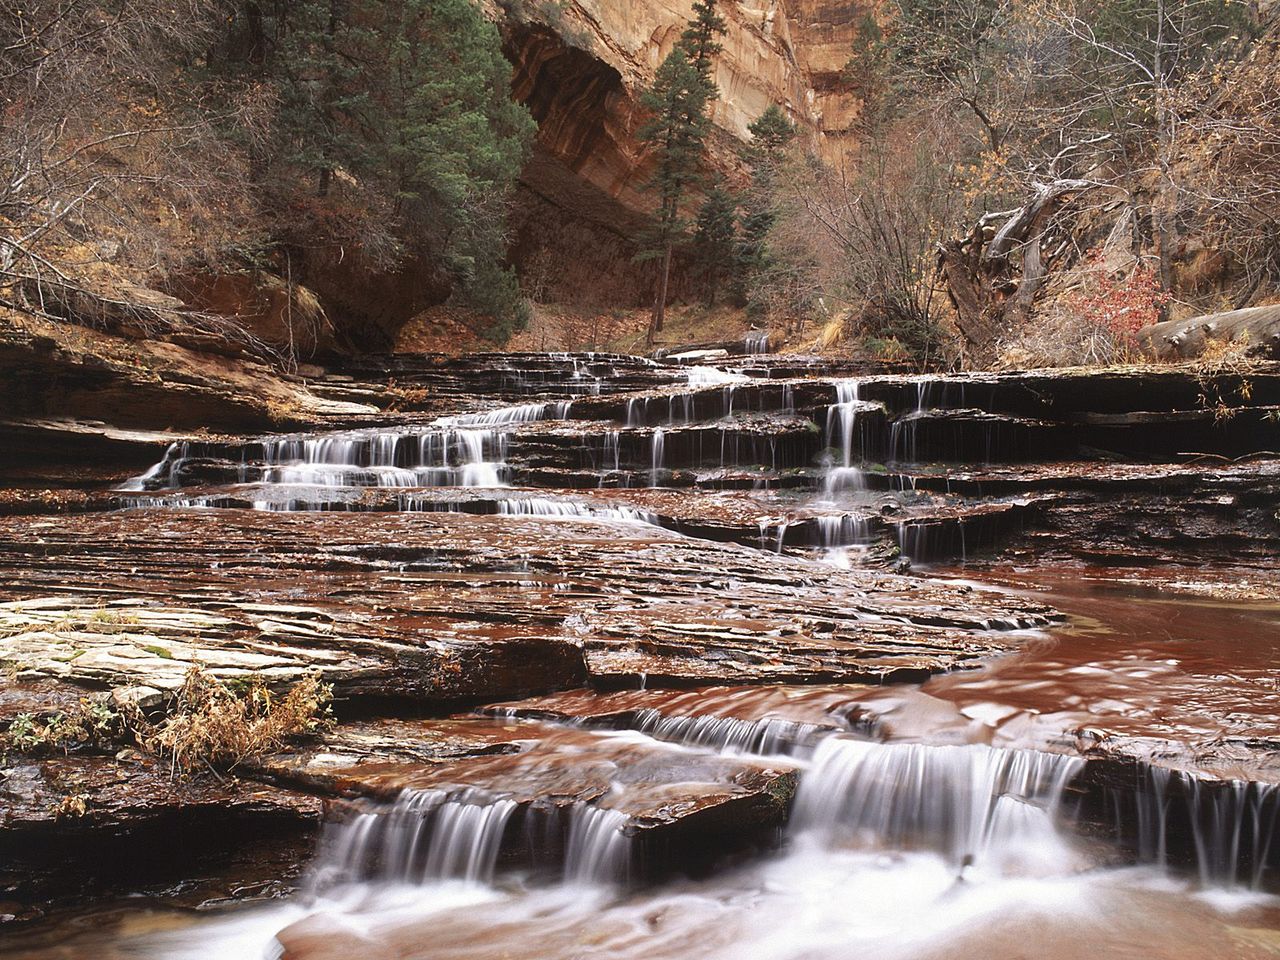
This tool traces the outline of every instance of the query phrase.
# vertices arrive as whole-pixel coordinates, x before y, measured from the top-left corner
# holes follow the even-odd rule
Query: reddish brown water
[[[1186,571],[1146,571],[1139,580],[1120,571],[1079,567],[1048,567],[1030,571],[1003,569],[982,573],[981,584],[1030,593],[1070,615],[1068,623],[1028,636],[1021,652],[990,660],[983,668],[940,675],[921,685],[708,688],[692,692],[636,691],[605,696],[577,691],[525,705],[586,717],[649,707],[669,716],[719,716],[753,720],[776,716],[803,723],[842,726],[872,719],[882,734],[901,739],[1033,747],[1087,745],[1103,734],[1116,738],[1166,738],[1183,745],[1207,767],[1222,776],[1243,776],[1271,768],[1270,753],[1280,756],[1280,674],[1280,601],[1249,595],[1224,598],[1206,595],[1207,587],[1222,593],[1235,586],[1209,574],[1192,581]],[[1231,745],[1246,740],[1269,741],[1272,749],[1253,752],[1246,770]],[[973,571],[955,571],[971,579]]]
[[[1198,893],[1191,881],[1172,878],[1153,868],[1113,868],[1088,853],[1069,844],[1027,872],[975,874],[958,883],[954,866],[935,855],[822,844],[800,833],[783,853],[698,883],[677,883],[627,895],[601,885],[524,887],[514,876],[491,887],[447,881],[425,886],[362,886],[307,900],[208,917],[153,907],[94,913],[10,937],[0,953],[17,960],[145,960],[263,957],[277,938],[291,960],[327,960],[357,955],[370,960],[521,960],[741,958],[752,960],[835,960],[853,955],[906,960],[1096,960],[1099,956],[1124,960],[1266,960],[1280,955],[1280,901],[1256,894]],[[581,691],[520,705],[586,718],[651,707],[666,716],[717,716],[751,720],[774,718],[836,728],[856,726],[866,712],[888,736],[912,741],[1065,746],[1080,730],[1106,731],[1117,738],[1167,736],[1189,745],[1210,768],[1263,770],[1280,708],[1274,666],[1280,659],[1280,606],[1267,599],[1223,598],[1151,586],[1171,577],[1150,570],[1138,586],[1112,571],[1064,568],[984,573],[983,579],[1011,589],[1030,590],[1072,615],[1067,625],[1028,639],[1023,651],[972,671],[938,677],[921,686],[712,688],[690,691],[634,691],[602,696]],[[479,766],[489,787],[508,769],[533,783],[567,784],[581,769],[649,762],[669,780],[694,762],[633,738],[611,739],[530,725],[540,745],[518,759],[491,758]],[[1231,741],[1254,738],[1253,754],[1232,753]]]

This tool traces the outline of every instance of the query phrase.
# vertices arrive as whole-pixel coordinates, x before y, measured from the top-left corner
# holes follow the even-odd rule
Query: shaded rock
[[[165,765],[131,753],[125,761],[87,755],[34,760],[10,756],[0,778],[0,891],[27,900],[145,882],[161,877],[187,877],[238,847],[272,837],[305,836],[317,827],[323,807],[319,799],[245,781],[175,777]]]

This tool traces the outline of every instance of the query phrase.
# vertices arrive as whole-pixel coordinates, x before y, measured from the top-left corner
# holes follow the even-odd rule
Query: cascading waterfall
[[[854,441],[858,410],[861,403],[859,395],[859,382],[854,380],[836,382],[837,402],[828,408],[826,434],[828,446],[839,451],[839,459],[828,468],[824,480],[824,493],[828,496],[841,490],[857,490],[865,487],[864,474],[860,467],[855,465],[855,457],[860,459],[860,451],[855,449]]]
[[[631,839],[625,832],[629,819],[624,812],[582,804],[576,804],[566,811],[570,819],[566,846],[564,875],[567,882],[593,885],[627,881],[631,869]]]
[[[922,378],[916,381],[916,401],[914,411],[900,416],[894,421],[890,429],[889,448],[889,459],[893,462],[915,463],[919,461],[918,429],[926,413],[931,407],[931,397],[936,381]]]
[[[506,483],[507,427],[553,419],[566,419],[573,401],[520,404],[477,413],[441,418],[423,427],[350,431],[307,437],[274,437],[260,441],[261,455],[251,464],[247,450],[240,465],[240,483],[256,479],[265,484],[318,487],[379,487],[390,488],[439,486],[498,487]],[[125,492],[179,487],[178,475],[182,462],[190,457],[191,445],[184,442],[170,445],[163,460],[121,488]],[[301,503],[316,502],[314,498],[299,498]]]
[[[443,425],[489,427],[510,424],[528,423],[549,420],[562,420],[567,418],[572,408],[572,401],[560,401],[556,402],[542,402],[514,405],[476,413],[459,415],[440,419],[437,423]]]
[[[644,709],[637,712],[632,721],[634,729],[663,741],[711,749],[721,753],[760,755],[789,755],[809,749],[817,739],[830,731],[829,727],[777,718],[765,718],[754,720],[715,716],[668,716],[655,709]]]
[[[693,366],[686,370],[688,386],[693,387],[718,386],[730,384],[747,382],[750,378],[743,374],[723,370],[719,368],[710,366]]]
[[[871,523],[867,517],[854,514],[839,514],[837,515],[821,515],[813,518],[818,529],[821,546],[828,550],[863,545],[871,540]]]
[[[330,825],[318,858],[311,871],[310,887],[316,893],[357,883],[426,884],[446,879],[490,884],[520,803],[512,799],[472,788],[456,792],[405,789],[394,803],[363,811],[347,822]],[[577,802],[559,810],[532,808],[530,815],[552,817],[565,838],[563,876],[566,882],[597,885],[627,881],[631,868],[631,839],[626,830],[630,818],[622,812]]]
[[[661,527],[661,519],[659,515],[651,511],[625,506],[598,506],[577,501],[534,497],[522,497],[500,500],[497,504],[497,513],[501,515],[639,523]]]
[[[1171,860],[1170,847],[1176,836],[1189,834],[1191,841],[1189,853],[1203,887],[1261,890],[1269,872],[1280,857],[1280,785],[1235,781],[1205,781],[1184,772],[1152,767],[1147,771],[1145,788],[1136,794],[1137,855],[1140,861],[1166,867]]]
[[[665,457],[665,433],[662,427],[656,427],[653,432],[651,442],[652,447],[651,456],[651,486],[658,486],[662,476]]]
[[[325,848],[313,871],[312,884],[317,891],[340,885],[364,882],[421,884],[432,880],[457,879],[486,884],[492,880],[503,837],[517,805],[514,801],[471,790],[451,796],[441,791],[405,790],[391,806],[363,812],[347,823],[331,826]]]
[[[798,828],[840,843],[840,838],[896,849],[922,846],[942,854],[957,866],[990,864],[998,869],[1023,863],[1060,859],[1065,850],[1055,824],[1065,787],[1083,767],[1083,759],[1031,750],[997,749],[981,745],[932,745],[908,743],[881,743],[832,736],[820,742],[797,795],[794,822]]]
[[[161,460],[141,475],[125,482],[119,489],[123,491],[142,491],[164,486],[174,489],[177,485],[176,472],[180,463],[189,456],[190,443],[183,441],[170,444]],[[161,477],[165,477],[165,483],[160,483]]]
[[[388,488],[438,486],[495,487],[503,484],[507,445],[505,433],[492,429],[452,427],[436,427],[420,430],[394,432],[370,431],[303,439],[287,438],[262,441],[262,482],[272,484],[330,487],[381,487]]]

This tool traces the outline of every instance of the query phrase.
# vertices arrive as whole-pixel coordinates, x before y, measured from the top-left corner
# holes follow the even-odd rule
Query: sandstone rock
[[[305,835],[317,828],[323,806],[317,798],[238,780],[176,777],[167,767],[137,755],[122,761],[102,756],[74,756],[32,760],[10,756],[0,778],[0,892],[26,900],[76,895],[164,877],[190,877],[207,863],[227,856],[237,847],[275,838]]]
[[[589,675],[598,684],[735,682],[917,679],[1017,645],[1003,630],[1047,623],[1053,614],[1039,604],[878,573],[841,572],[747,548],[692,540],[644,526],[620,532],[609,524],[548,524],[535,519],[427,514],[318,514],[136,512],[29,522],[0,520],[0,591],[15,632],[1,641],[25,678],[49,677],[172,690],[192,661],[229,676],[254,674],[282,683],[314,669],[334,682],[340,696],[382,696],[444,702],[490,700],[578,685]],[[47,623],[119,599],[137,622],[113,625],[110,633],[78,625],[61,635]],[[654,569],[668,571],[660,586],[651,578]]]

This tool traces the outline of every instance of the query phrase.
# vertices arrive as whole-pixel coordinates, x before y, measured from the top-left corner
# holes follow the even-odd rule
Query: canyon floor
[[[664,361],[612,354],[395,354],[280,378],[244,356],[192,364],[178,343],[78,352],[59,334],[24,328],[0,339],[0,362],[20,396],[0,427],[9,451],[0,480],[0,724],[49,719],[86,703],[162,716],[193,666],[232,686],[257,679],[279,694],[309,677],[333,686],[335,723],[232,770],[181,771],[132,744],[7,751],[0,786],[0,955],[16,957],[331,957],[357,950],[372,957],[838,957],[1023,957],[1029,937],[1045,957],[1273,957],[1280,951],[1280,574],[1280,364],[1217,373],[1180,365],[926,377],[891,374],[839,359],[766,353],[758,336]]]

